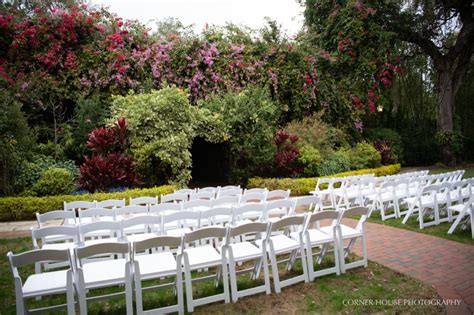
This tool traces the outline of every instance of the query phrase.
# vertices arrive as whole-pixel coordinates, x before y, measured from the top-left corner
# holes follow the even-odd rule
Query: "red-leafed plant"
[[[298,149],[295,144],[299,139],[296,134],[291,134],[283,130],[279,130],[276,134],[274,138],[274,143],[276,146],[276,151],[274,155],[274,165],[276,170],[280,176],[289,176],[293,177],[298,175],[302,172],[302,168],[298,164],[298,158],[300,153]]]
[[[84,156],[84,162],[80,167],[80,172],[79,185],[83,188],[91,192],[102,191],[115,187],[129,187],[140,183],[137,173],[135,171],[135,165],[131,158],[124,156],[127,143],[127,122],[125,118],[119,118],[111,128],[96,128],[91,131],[87,143],[87,147],[93,151],[93,156]]]
[[[384,165],[388,165],[392,164],[396,162],[396,158],[394,154],[392,149],[392,145],[391,141],[387,140],[375,140],[373,143],[374,148],[380,153],[381,157],[381,163]]]

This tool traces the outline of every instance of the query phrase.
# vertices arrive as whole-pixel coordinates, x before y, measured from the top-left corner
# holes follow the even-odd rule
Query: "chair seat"
[[[23,286],[23,294],[25,297],[38,295],[39,293],[47,295],[47,294],[62,293],[66,291],[67,279],[67,270],[62,270],[58,271],[46,272],[29,276]]]
[[[141,234],[137,234],[127,235],[126,238],[129,242],[137,242],[148,239],[154,237],[158,236],[158,234],[154,233],[139,233]]]
[[[283,253],[294,250],[299,248],[300,246],[299,242],[294,239],[282,234],[278,235],[275,235],[270,238],[273,244],[275,254]],[[256,241],[260,244],[262,243],[260,242]]]
[[[169,236],[173,236],[180,237],[187,233],[189,233],[193,231],[189,228],[176,228],[178,229],[173,229],[167,230],[166,229],[165,234]]]
[[[340,227],[343,239],[344,238],[351,238],[359,236],[363,235],[361,234],[363,233],[351,227],[347,226],[343,224],[340,224]],[[322,231],[329,234],[331,231],[332,227],[328,226],[326,226],[321,228]]]
[[[204,245],[206,246],[201,246],[193,248],[188,248],[183,251],[188,254],[189,264],[191,269],[197,269],[212,266],[216,266],[221,264],[222,260],[221,254],[211,245]]]
[[[236,261],[243,261],[257,258],[262,256],[262,250],[253,244],[249,242],[237,242],[239,243],[230,244],[229,246],[230,248],[231,246],[235,262]]]
[[[163,276],[174,275],[176,274],[177,264],[175,258],[171,252],[167,251],[168,252],[160,252],[152,254],[136,255],[134,259],[138,262],[140,270],[140,279],[144,280],[152,278],[159,276],[159,277]]]
[[[116,284],[123,283],[125,279],[125,269],[126,259],[111,259],[107,260],[97,261],[86,263],[82,266],[84,277],[84,281],[86,288],[91,288],[100,287],[106,285],[112,285]]]
[[[324,232],[318,229],[309,229],[307,230],[311,244],[321,244],[329,242],[332,242],[334,239],[331,232],[332,230],[332,226],[330,230],[328,228],[329,232]],[[297,237],[297,232],[292,232],[292,238],[293,236]],[[306,242],[306,238],[303,238],[304,242]]]

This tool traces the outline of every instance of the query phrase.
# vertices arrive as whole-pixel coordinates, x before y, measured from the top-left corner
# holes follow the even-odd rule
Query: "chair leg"
[[[269,274],[269,270],[267,254],[264,252],[262,261],[264,272],[264,280],[266,289],[266,293],[267,295],[271,293],[271,286]]]
[[[135,286],[136,304],[137,314],[139,315],[143,314],[143,310],[142,291],[140,276],[140,273],[139,266],[138,262],[134,262],[134,274]]]
[[[336,271],[336,274],[339,275],[341,274],[340,261],[340,255],[339,248],[337,240],[334,240],[333,244],[334,248],[334,255]]]
[[[362,243],[363,255],[364,263],[364,267],[367,268],[368,264],[368,258],[367,253],[366,242],[365,233],[363,233],[362,236]]]
[[[224,291],[225,303],[230,303],[229,282],[227,266],[227,262],[224,254],[222,254],[222,275]]]
[[[192,281],[191,274],[189,266],[189,262],[187,256],[184,256],[185,274],[186,297],[186,299],[188,312],[193,312],[194,310],[194,303],[192,289]]]
[[[74,292],[73,277],[72,272],[70,269],[67,273],[67,290],[66,294],[67,298],[67,308],[68,314],[75,314]]]
[[[315,279],[314,272],[314,263],[313,259],[312,248],[310,244],[307,244],[306,248],[307,262],[308,275],[309,281],[313,281]]]
[[[84,282],[84,278],[82,272],[82,270],[79,270],[78,272],[76,285],[79,303],[80,311],[80,315],[86,315],[87,313],[87,307],[86,290]]]
[[[125,280],[125,287],[126,305],[126,309],[127,315],[133,315],[133,296],[132,285],[131,270],[131,266],[129,262],[126,263]]]
[[[183,290],[182,271],[181,263],[181,259],[178,258],[177,265],[176,287],[177,292],[178,312],[180,315],[184,314],[184,305]]]
[[[303,271],[304,278],[304,282],[307,283],[309,282],[309,278],[308,271],[307,262],[306,260],[304,246],[301,246],[299,250],[300,252],[301,259]],[[297,255],[296,253],[295,256]]]
[[[270,259],[272,272],[274,285],[276,294],[281,292],[279,277],[279,274],[277,265],[277,261],[274,253],[273,248],[270,250]]]
[[[460,213],[456,218],[454,222],[451,226],[447,233],[448,234],[452,234],[456,228],[462,220],[464,216],[464,213]],[[472,227],[471,228],[472,230]]]
[[[235,266],[235,262],[233,258],[233,257],[229,259],[229,272],[230,278],[231,294],[232,302],[234,302],[234,303],[238,301],[238,297],[237,280]]]

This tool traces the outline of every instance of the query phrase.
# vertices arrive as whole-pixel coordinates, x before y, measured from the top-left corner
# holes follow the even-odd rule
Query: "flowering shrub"
[[[134,170],[135,166],[134,162],[123,154],[126,148],[127,140],[127,122],[125,118],[121,117],[115,123],[113,127],[107,128],[94,128],[91,132],[86,146],[93,151],[93,156],[84,156],[84,162],[80,167],[80,174],[79,183],[80,187],[86,189],[91,192],[100,191],[106,191],[111,188],[124,186],[129,187],[139,184],[138,175]]]
[[[296,134],[291,134],[283,130],[279,130],[276,134],[274,138],[274,143],[276,146],[276,151],[274,155],[274,161],[275,167],[277,171],[279,176],[289,176],[293,177],[298,175],[302,172],[302,168],[298,164],[298,158],[300,153],[298,148],[296,147],[296,143],[299,139]]]
[[[396,157],[393,152],[392,148],[392,144],[391,141],[387,140],[375,140],[373,143],[374,148],[380,153],[382,166],[383,165],[387,165],[392,164],[396,161]]]

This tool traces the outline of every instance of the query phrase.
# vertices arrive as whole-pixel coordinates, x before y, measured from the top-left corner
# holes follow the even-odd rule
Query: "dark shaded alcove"
[[[229,172],[228,151],[229,153],[228,143],[220,143],[216,144],[208,142],[204,139],[200,137],[196,137],[193,142],[191,150],[192,156],[192,176],[191,185],[200,187],[207,186],[227,185]]]

